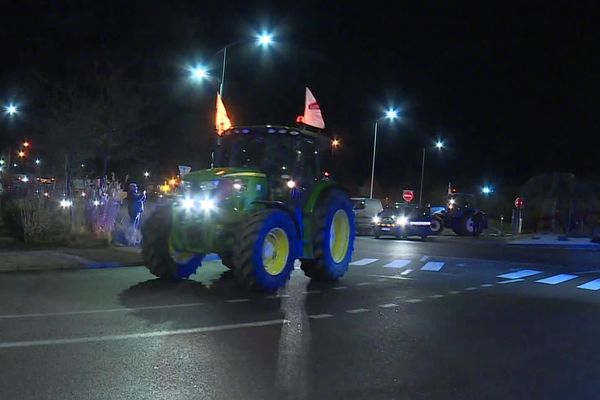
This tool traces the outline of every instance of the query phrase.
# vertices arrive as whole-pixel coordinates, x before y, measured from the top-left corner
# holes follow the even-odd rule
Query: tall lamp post
[[[377,142],[378,122],[385,119],[392,121],[398,117],[398,111],[394,109],[390,109],[386,111],[384,116],[379,118],[375,120],[374,127],[374,138],[373,147],[372,166],[370,186],[370,194],[369,196],[372,200],[373,196],[374,176],[375,168],[376,152]]]
[[[426,147],[423,147],[422,152],[422,160],[421,177],[420,181],[419,200],[419,208],[421,208],[422,204],[423,187],[424,181],[425,162],[426,154]],[[442,140],[437,140],[435,143],[435,147],[437,150],[441,150],[444,148],[444,144]]]
[[[221,75],[219,88],[219,92],[222,97],[224,94],[225,72],[226,70],[228,49],[237,45],[253,42],[257,43],[261,48],[266,48],[273,44],[273,35],[264,31],[263,33],[257,35],[251,39],[244,39],[229,43],[220,49],[214,54],[216,55],[222,52],[222,58]],[[207,68],[203,65],[197,65],[189,68],[192,80],[201,81],[210,78],[210,74]]]

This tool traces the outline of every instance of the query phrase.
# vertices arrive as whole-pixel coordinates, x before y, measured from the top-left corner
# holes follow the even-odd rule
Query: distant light
[[[29,180],[30,179],[26,176],[23,176],[21,179],[22,182],[27,183]]]
[[[27,148],[28,146],[29,148],[30,144],[28,141],[24,141],[23,143],[23,147]]]
[[[262,47],[266,47],[270,46],[273,42],[273,35],[265,32],[261,33],[257,37],[258,44]]]
[[[289,180],[288,182],[287,180],[287,187],[291,189],[295,187],[296,185],[296,184],[293,180]]]
[[[3,172],[3,168],[4,169],[1,165],[0,167],[0,172]]]
[[[340,142],[338,139],[334,139],[332,142],[332,146],[335,147],[339,146]]]
[[[35,162],[36,165],[40,165],[41,162],[40,159],[36,159]]]
[[[44,192],[43,196],[44,194],[44,197],[49,197],[49,193],[48,192]]]
[[[206,67],[201,65],[196,65],[198,66],[191,67],[188,69],[190,72],[191,78],[196,81],[202,81],[209,78],[210,75],[207,68]]]
[[[168,183],[171,186],[175,186],[177,184],[177,180],[175,178],[171,178]]]
[[[71,200],[63,199],[60,202],[60,207],[63,208],[68,208],[72,206],[72,202]]]
[[[451,205],[452,205],[456,203],[456,200],[453,198],[451,198],[449,202],[450,204]]]
[[[5,160],[1,159],[0,160],[0,165],[4,165],[5,164]]]
[[[242,184],[238,182],[234,182],[236,183],[233,183],[233,188],[236,190],[240,191],[242,188]]]
[[[86,193],[84,192],[82,192],[81,195],[81,197],[86,197]]]
[[[397,118],[398,118],[398,111],[395,109],[388,109],[385,113],[385,118],[390,119],[388,120],[393,120]]]
[[[144,177],[148,178],[150,175],[151,174],[147,171],[144,172]]]
[[[201,210],[205,212],[208,212],[214,210],[216,206],[215,201],[212,199],[204,199],[200,201],[199,205]]]
[[[13,163],[13,167],[17,167],[17,164],[15,163]]]
[[[4,106],[5,112],[6,115],[12,116],[18,113],[18,107],[15,105],[11,103],[10,105]]]
[[[100,201],[98,200],[94,200],[93,203],[93,205],[97,207],[98,206],[100,205]]]
[[[86,165],[82,163],[80,166],[82,168],[86,167],[84,166]]]
[[[440,140],[438,140],[437,142],[436,140],[435,147],[438,149],[442,149],[444,147],[444,143]]]
[[[25,156],[25,152],[23,151],[19,151],[18,153],[18,157],[23,158]]]
[[[483,194],[489,194],[493,192],[492,188],[486,185],[487,186],[483,186],[481,190]]]

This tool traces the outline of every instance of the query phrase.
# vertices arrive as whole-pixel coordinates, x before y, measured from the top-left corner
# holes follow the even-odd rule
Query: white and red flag
[[[317,128],[324,129],[325,125],[321,111],[320,107],[316,99],[308,87],[306,87],[305,106],[304,114],[302,122],[306,125],[312,126]]]
[[[217,92],[216,109],[216,126],[217,134],[220,135],[226,130],[232,127],[231,122],[228,116],[223,102],[220,93]]]

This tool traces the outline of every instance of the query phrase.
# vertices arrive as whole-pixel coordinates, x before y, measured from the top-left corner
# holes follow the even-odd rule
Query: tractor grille
[[[395,224],[395,220],[391,217],[383,217],[382,219],[381,217],[380,223],[383,225],[393,225]]]

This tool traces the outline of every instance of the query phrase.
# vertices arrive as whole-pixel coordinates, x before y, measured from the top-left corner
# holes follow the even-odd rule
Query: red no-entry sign
[[[519,197],[517,197],[514,202],[515,207],[519,209],[522,209],[524,206],[524,202],[523,198]]]
[[[407,202],[411,202],[414,198],[414,194],[413,190],[403,190],[403,192],[402,196],[404,201]]]

